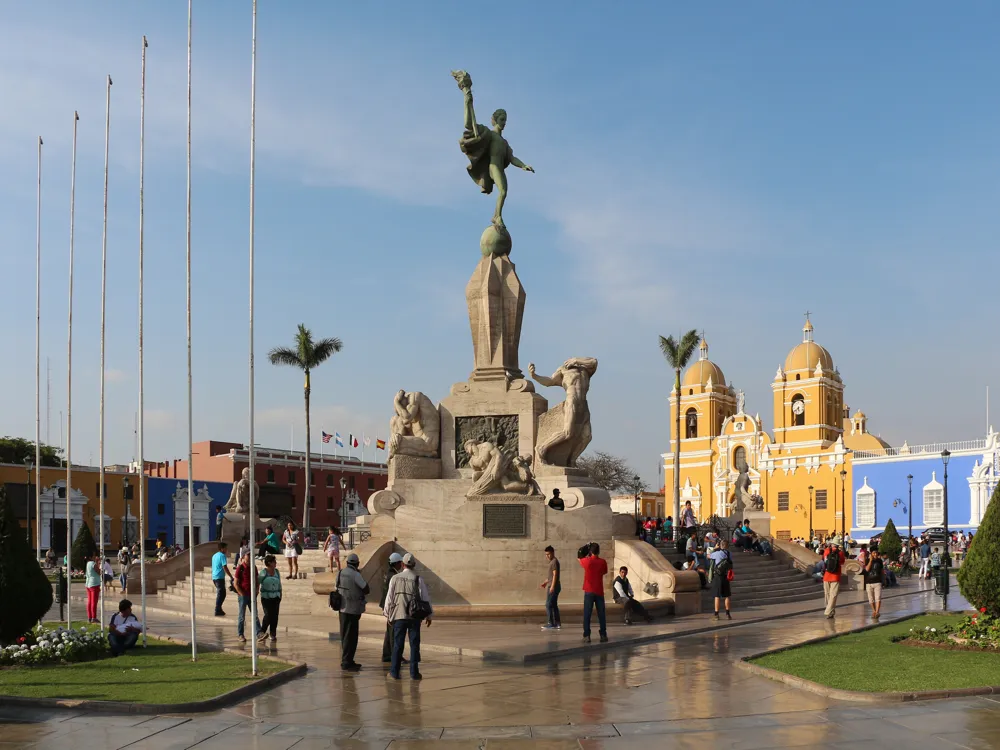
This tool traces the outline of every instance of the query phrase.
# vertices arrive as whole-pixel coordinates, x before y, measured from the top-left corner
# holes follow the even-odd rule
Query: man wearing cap
[[[824,555],[824,564],[823,581],[825,604],[825,616],[829,619],[835,618],[835,612],[840,586],[842,567],[846,561],[846,557],[837,544],[833,543],[829,546]]]
[[[342,649],[341,670],[352,672],[360,671],[361,666],[354,661],[358,642],[360,618],[365,608],[365,597],[371,590],[358,571],[359,559],[356,553],[350,553],[346,559],[347,567],[338,573],[337,588],[342,597],[342,605],[339,613],[341,645]]]
[[[420,630],[421,620],[409,616],[410,609],[421,600],[427,607],[426,623],[429,627],[432,623],[429,593],[425,581],[415,573],[416,560],[410,552],[402,557],[403,569],[391,579],[387,590],[384,612],[388,622],[393,625],[393,645],[389,676],[394,679],[399,679],[404,641],[408,636],[410,645],[410,677],[415,680],[423,679],[419,671],[420,649]]]
[[[388,565],[383,582],[381,597],[379,603],[380,609],[384,610],[388,591],[391,580],[396,574],[400,572],[402,565],[402,555],[394,551],[389,557]],[[382,661],[385,665],[391,662],[393,639],[393,626],[391,622],[387,621],[386,630],[383,643]],[[402,663],[406,663],[405,659]]]

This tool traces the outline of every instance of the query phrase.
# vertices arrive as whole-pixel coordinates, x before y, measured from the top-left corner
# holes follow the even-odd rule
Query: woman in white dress
[[[287,527],[282,537],[284,545],[284,554],[288,563],[289,573],[287,579],[298,578],[298,558],[302,551],[302,547],[303,537],[301,531],[297,530],[294,523],[289,520]]]

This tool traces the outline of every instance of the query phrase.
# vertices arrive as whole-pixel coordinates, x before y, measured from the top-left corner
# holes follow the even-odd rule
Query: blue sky
[[[806,308],[846,381],[848,403],[869,413],[871,428],[896,444],[978,437],[985,429],[985,392],[1000,362],[993,348],[1000,116],[995,44],[1000,8],[972,2],[948,9],[930,2],[839,3],[835,7],[769,2],[711,8],[655,3],[507,2],[489,22],[458,2],[356,4],[260,0],[258,29],[257,394],[259,442],[272,446],[303,445],[301,377],[263,361],[268,347],[289,343],[298,322],[344,340],[344,350],[314,374],[314,431],[385,433],[393,394],[401,386],[440,399],[473,368],[463,289],[478,259],[478,239],[493,206],[468,179],[460,151],[461,96],[448,72],[458,66],[472,72],[480,121],[499,105],[509,111],[507,138],[536,174],[513,171],[505,218],[514,238],[513,259],[528,295],[520,357],[548,373],[569,356],[596,356],[601,362],[591,393],[596,448],[626,455],[652,484],[669,432],[666,399],[670,378],[657,347],[657,335],[704,328],[715,360],[770,426],[770,380],[800,333]],[[113,75],[108,265],[107,461],[131,459],[137,391],[138,88],[141,35],[148,35],[146,199],[146,458],[167,459],[186,452],[184,179],[186,7],[184,3],[21,3],[0,1],[0,208],[5,366],[0,374],[0,433],[33,435],[35,142],[44,136],[42,353],[52,361],[51,442],[59,443],[59,413],[65,409],[68,218],[72,111],[80,110],[74,323],[74,459],[97,461],[101,223],[105,74]],[[247,295],[250,2],[195,2],[193,126],[194,439],[247,440]]]

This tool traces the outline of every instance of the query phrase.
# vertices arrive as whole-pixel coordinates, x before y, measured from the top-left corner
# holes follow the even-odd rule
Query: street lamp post
[[[942,453],[942,460],[944,467],[943,502],[943,517],[945,541],[944,558],[944,566],[946,570],[950,567],[950,541],[948,505],[948,473],[947,469],[950,458],[950,451],[944,450]]]
[[[813,528],[814,498],[814,488],[811,484],[808,488],[809,494],[809,542],[812,543],[814,529]]]
[[[342,492],[341,515],[342,518],[341,523],[341,532],[346,531],[348,525],[347,522],[346,495],[347,479],[342,476],[339,482]]]
[[[842,526],[841,532],[842,543],[846,536],[846,483],[847,473],[846,469],[842,469],[840,473],[841,479],[842,501],[841,513],[842,519]]]
[[[912,473],[907,475],[908,485],[908,500],[907,504],[908,518],[908,546],[912,539],[912,487],[913,477]]]
[[[127,476],[123,478],[123,498],[125,505],[125,514],[123,526],[123,546],[127,548],[128,544],[128,524],[130,512],[129,509],[129,481]],[[188,519],[188,527],[190,530],[190,519]],[[100,520],[103,524],[103,519]]]
[[[31,474],[33,467],[33,462],[31,457],[25,457],[24,462],[27,474],[26,493],[26,514],[27,538],[30,546],[31,542]],[[36,523],[39,521],[36,517]]]
[[[640,502],[641,498],[640,485],[640,477],[636,474],[633,478],[634,496],[635,517],[637,524],[639,519]]]

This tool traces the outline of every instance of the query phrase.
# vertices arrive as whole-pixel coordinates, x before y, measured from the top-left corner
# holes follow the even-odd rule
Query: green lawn
[[[1000,654],[943,650],[910,646],[891,642],[892,636],[908,633],[911,628],[938,627],[960,619],[963,615],[935,615],[921,616],[859,633],[841,636],[821,643],[799,647],[753,660],[756,664],[807,679],[833,688],[869,692],[904,692],[1000,685]]]
[[[121,657],[67,665],[0,668],[0,695],[46,698],[63,698],[167,704],[209,699],[251,682],[249,648],[246,657],[229,654],[199,652],[197,663],[192,663],[190,647],[149,638],[147,649],[138,646]],[[287,668],[286,664],[262,659],[258,661],[260,675],[266,676]]]

